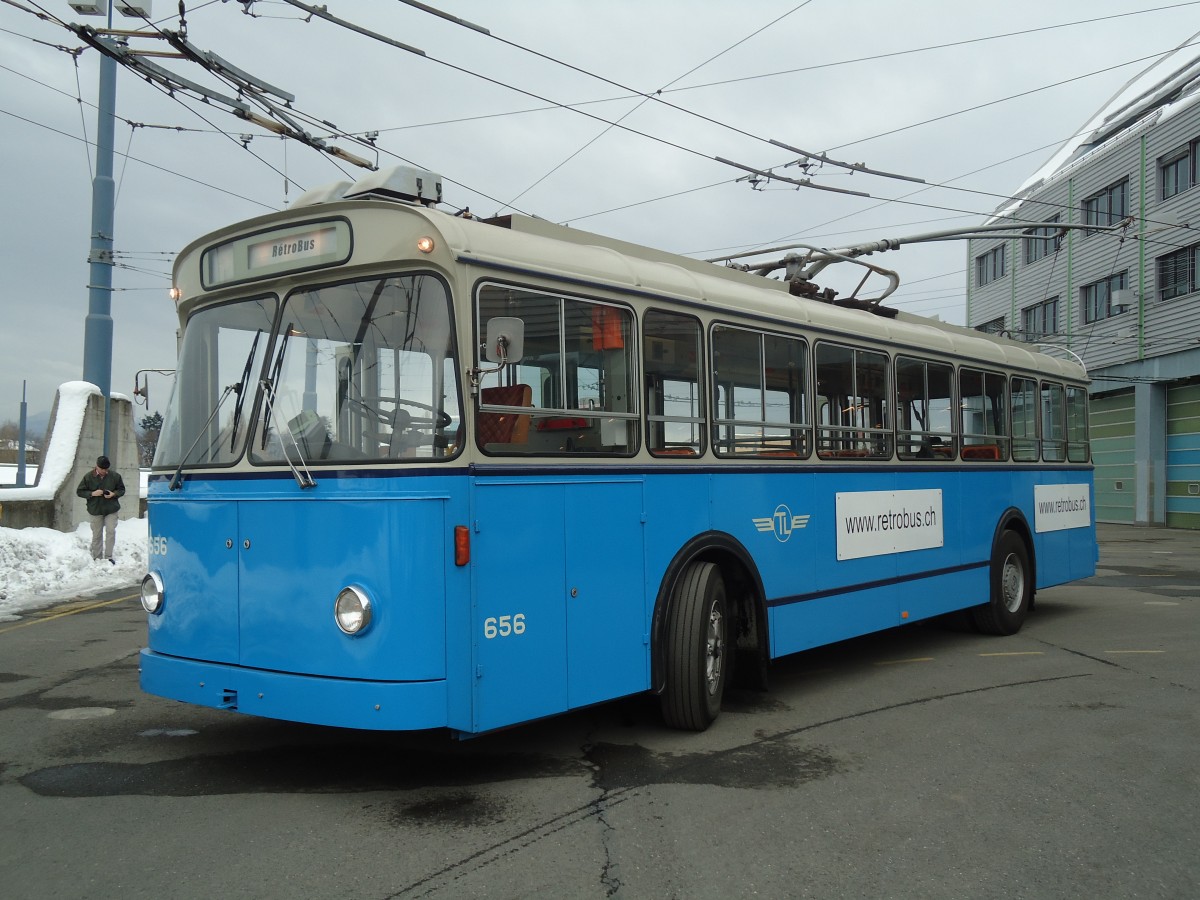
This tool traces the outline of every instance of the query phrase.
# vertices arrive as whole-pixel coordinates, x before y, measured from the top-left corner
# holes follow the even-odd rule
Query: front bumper
[[[445,680],[418,682],[381,682],[300,675],[172,657],[143,648],[140,655],[140,687],[147,693],[201,706],[231,710],[262,717],[340,727],[377,730],[421,730],[447,726],[447,696]]]

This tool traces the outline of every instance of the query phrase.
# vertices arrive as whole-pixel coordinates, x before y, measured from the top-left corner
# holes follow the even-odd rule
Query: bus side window
[[[1089,458],[1088,423],[1088,391],[1084,388],[1069,385],[1066,396],[1067,434],[1067,457],[1070,462],[1087,462]]]
[[[1037,461],[1040,455],[1037,435],[1038,415],[1037,382],[1031,379],[1013,377],[1011,384],[1010,398],[1013,444],[1013,460],[1018,461]]]
[[[1066,460],[1066,418],[1064,388],[1061,384],[1042,382],[1041,388],[1042,429],[1043,439],[1043,460],[1060,462]]]
[[[699,457],[704,452],[703,381],[701,370],[701,325],[691,316],[648,310],[644,317],[643,363],[647,426],[647,447],[653,456]]]
[[[1002,374],[965,368],[959,370],[960,418],[963,447],[961,452],[962,460],[1008,460],[1009,434],[1007,418],[1007,380]]]
[[[953,407],[953,368],[947,364],[902,357],[895,359],[897,434],[897,455],[902,459],[953,459],[956,455],[957,438],[954,432]]]
[[[633,383],[635,373],[632,311],[616,305],[560,296],[531,289],[489,284],[481,286],[477,300],[477,334],[486,334],[488,321],[497,316],[520,318],[523,324],[524,344],[521,360],[497,370],[483,363],[483,353],[477,351],[478,366],[485,372],[480,380],[480,407],[476,420],[476,444],[486,452],[500,454],[545,455],[574,454],[631,456],[637,449],[639,431]],[[502,403],[488,398],[501,396],[490,391],[523,387],[528,391],[528,398],[510,396]]]
[[[818,400],[822,414],[817,439],[817,456],[826,459],[891,459],[893,439],[888,357],[882,352],[819,342],[814,352]]]
[[[773,458],[797,458],[808,456],[810,442],[808,416],[807,371],[807,345],[802,339],[721,325],[712,328],[712,343],[715,414],[713,423],[715,452],[721,456],[751,456]]]

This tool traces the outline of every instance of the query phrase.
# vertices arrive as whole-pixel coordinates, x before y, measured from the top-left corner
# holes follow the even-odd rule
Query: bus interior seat
[[[964,446],[962,449],[962,459],[997,460],[1001,458],[999,445],[994,444],[976,445]]]
[[[819,451],[818,456],[822,458],[846,458],[855,459],[868,458],[870,455],[870,451],[864,448],[847,448],[845,449],[835,449]]]
[[[540,419],[535,426],[537,431],[556,431],[585,429],[591,427],[588,419],[581,417],[552,416],[548,418]]]
[[[497,443],[527,443],[531,416],[525,414],[479,411],[477,415],[478,442],[482,445]],[[527,384],[482,388],[480,394],[481,403],[489,405],[531,407],[531,387]]]
[[[394,458],[408,455],[409,449],[407,432],[410,424],[411,413],[398,402],[390,421],[391,432],[389,440],[388,455]]]

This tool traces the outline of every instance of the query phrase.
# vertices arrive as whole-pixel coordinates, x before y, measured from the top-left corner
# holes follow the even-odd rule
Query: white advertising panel
[[[944,541],[942,495],[941,489],[923,490],[836,493],[837,559],[844,560],[941,547]]]
[[[1060,485],[1034,485],[1035,517],[1035,531],[1039,533],[1076,528],[1088,527],[1091,523],[1090,485],[1086,484],[1064,484]]]

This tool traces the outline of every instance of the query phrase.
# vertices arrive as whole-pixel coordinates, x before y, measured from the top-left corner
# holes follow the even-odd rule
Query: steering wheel
[[[389,414],[355,398],[347,396],[344,401],[346,406],[364,416],[373,418],[378,422],[400,430],[413,426],[435,426],[439,428],[447,428],[453,420],[447,413],[427,404],[405,398],[383,398],[387,402],[398,404],[395,413]],[[401,405],[426,410],[436,415],[426,418],[414,418],[406,411],[401,409]]]
[[[380,424],[392,424],[392,416],[364,402],[353,397],[348,396],[343,399],[344,406],[362,417],[375,419]]]
[[[408,424],[413,425],[431,425],[441,428],[447,428],[453,419],[444,411],[427,404],[405,398],[387,399],[397,404],[397,422],[400,411],[400,405],[426,410],[435,415],[428,418],[415,418],[409,417]]]

